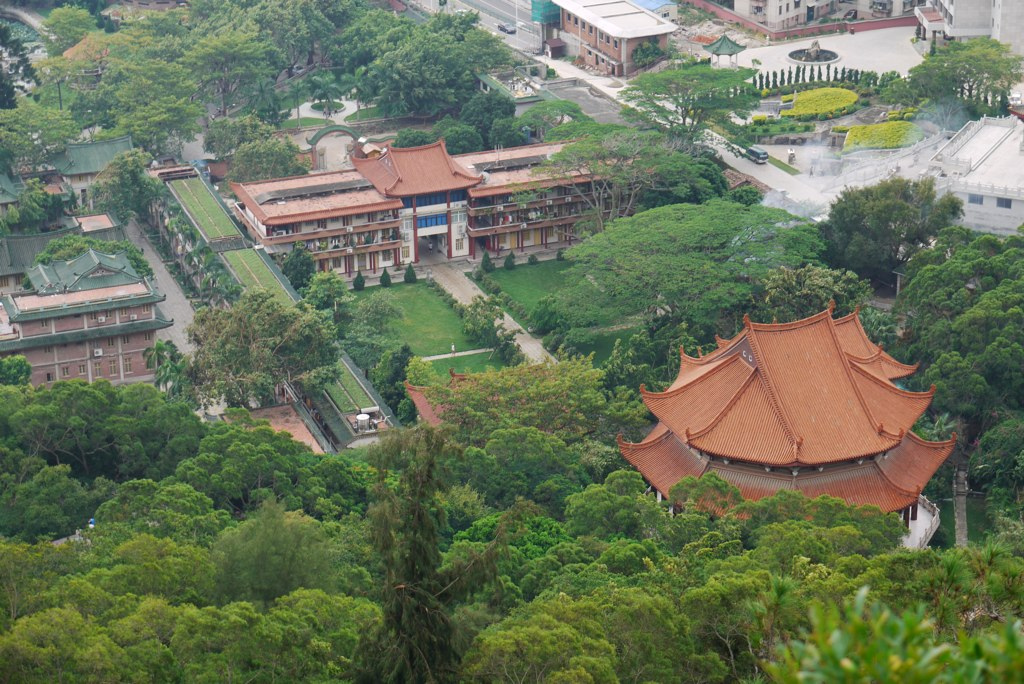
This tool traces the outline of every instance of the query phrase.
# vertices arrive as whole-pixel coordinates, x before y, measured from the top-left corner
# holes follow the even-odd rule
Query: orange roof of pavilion
[[[400,197],[469,188],[481,182],[483,177],[472,173],[449,155],[442,139],[430,144],[417,147],[405,148],[388,147],[383,154],[373,158],[352,158],[355,168],[372,183],[379,193],[391,197]]]
[[[854,503],[873,503],[887,510],[896,510],[915,500],[920,490],[953,449],[953,442],[926,443],[910,433],[910,428],[928,406],[935,388],[925,393],[908,392],[893,385],[891,380],[909,375],[917,368],[900,363],[869,341],[855,314],[833,320],[830,310],[787,324],[754,324],[746,317],[744,330],[731,340],[721,340],[715,352],[695,358],[682,354],[679,375],[666,392],[654,393],[641,389],[645,403],[661,422],[640,444],[619,443],[624,456],[664,495],[684,476],[698,476],[710,468],[738,486],[746,498],[761,498],[781,488],[797,488],[811,496],[830,494]]]

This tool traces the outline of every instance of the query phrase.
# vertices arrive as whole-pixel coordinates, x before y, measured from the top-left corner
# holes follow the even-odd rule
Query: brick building
[[[570,53],[578,55],[588,65],[610,75],[627,76],[636,71],[633,54],[637,47],[644,43],[653,43],[664,51],[668,47],[668,35],[679,29],[677,25],[653,12],[625,0],[552,0],[561,9],[560,26],[560,37],[566,44]]]
[[[416,262],[429,253],[449,259],[474,258],[484,249],[496,254],[502,250],[568,244],[576,238],[574,226],[588,206],[584,193],[590,190],[588,177],[557,177],[538,170],[538,166],[564,147],[564,143],[540,144],[453,156],[448,154],[442,140],[428,145],[412,148],[387,148],[379,155],[354,159],[355,169],[230,185],[238,199],[234,210],[251,235],[272,254],[288,252],[298,244],[309,250],[320,270],[332,270],[351,277],[357,272],[370,274]]]
[[[156,331],[170,326],[173,322],[163,318],[157,306],[164,299],[149,280],[137,274],[124,254],[108,255],[91,250],[73,260],[32,267],[26,274],[33,291],[4,295],[0,301],[0,355],[23,354],[32,366],[32,384],[48,384],[58,380],[81,379],[91,381],[102,378],[117,383],[152,380],[153,372],[146,368],[143,351],[153,345]]]

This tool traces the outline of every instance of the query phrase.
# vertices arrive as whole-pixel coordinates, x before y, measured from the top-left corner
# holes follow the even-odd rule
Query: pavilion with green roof
[[[720,65],[720,57],[724,55],[730,57],[730,65],[736,66],[736,55],[745,50],[745,46],[741,45],[724,34],[716,40],[705,47],[705,50],[717,58]]]

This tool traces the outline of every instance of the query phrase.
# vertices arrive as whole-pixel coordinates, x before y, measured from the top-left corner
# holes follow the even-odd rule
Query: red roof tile
[[[619,436],[618,443],[623,456],[644,475],[648,482],[666,497],[672,487],[685,477],[690,476],[699,477],[705,470],[707,463],[699,458],[683,444],[663,425],[659,424],[641,443],[633,444],[625,442]]]
[[[471,173],[447,153],[443,139],[429,145],[407,148],[388,147],[383,154],[374,158],[353,158],[356,169],[372,183],[379,193],[392,197],[400,197],[469,188],[481,182],[483,177]]]
[[[427,399],[424,392],[426,388],[411,385],[408,381],[404,381],[406,391],[417,410],[418,414],[422,420],[430,425],[435,426],[440,425],[442,421],[432,404]]]

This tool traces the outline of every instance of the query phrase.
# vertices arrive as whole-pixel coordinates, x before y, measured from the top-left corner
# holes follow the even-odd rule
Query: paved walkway
[[[4,4],[0,4],[0,13],[16,18],[23,23],[29,26],[37,32],[45,32],[43,25],[44,18],[35,11],[23,8],[18,8]]]
[[[158,331],[157,338],[173,341],[181,353],[188,353],[192,351],[192,347],[187,338],[186,330],[194,318],[194,310],[184,293],[134,219],[126,225],[126,233],[129,239],[142,250],[154,272],[154,279],[159,291],[166,296],[166,300],[158,305],[165,317],[172,318],[174,323],[171,327]]]
[[[473,355],[483,353],[492,352],[493,348],[480,348],[476,349],[452,353],[439,354],[420,358],[425,361],[430,361],[446,359]]]
[[[432,274],[435,280],[459,302],[468,305],[477,296],[487,296],[479,287],[463,273],[458,264],[439,264],[432,267]],[[506,329],[514,332],[517,344],[530,362],[537,363],[545,361],[556,361],[552,355],[544,348],[539,340],[528,333],[507,314],[503,312],[502,323]]]

